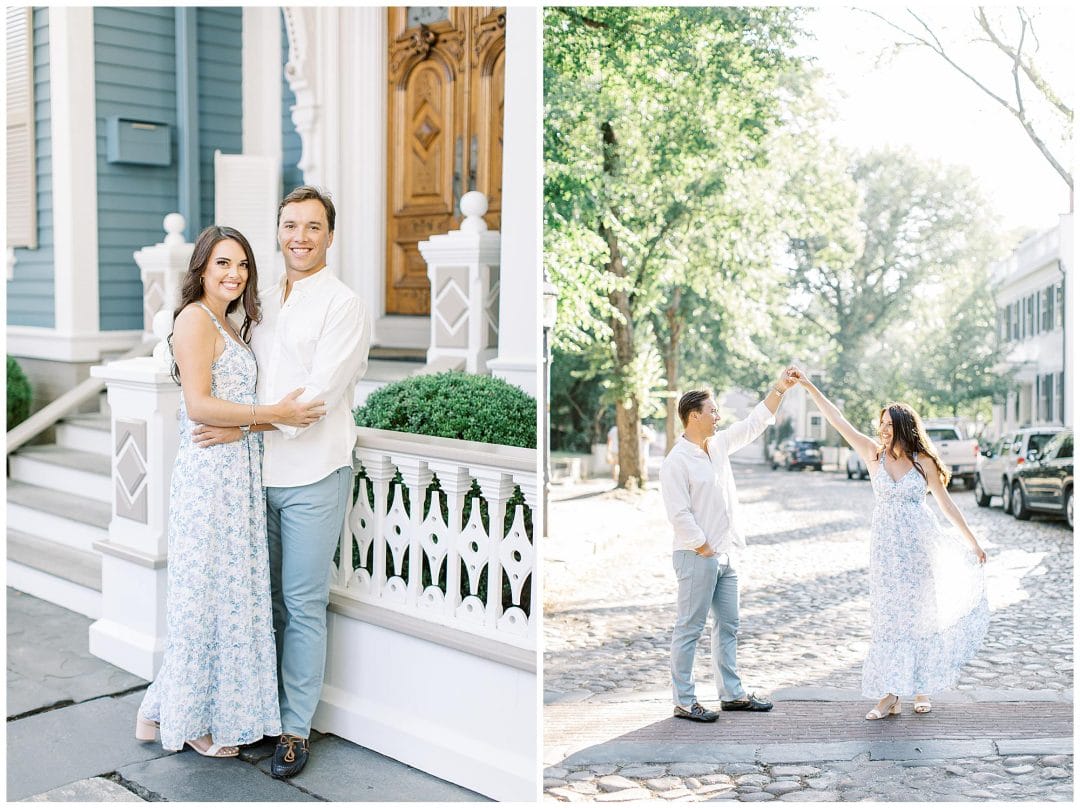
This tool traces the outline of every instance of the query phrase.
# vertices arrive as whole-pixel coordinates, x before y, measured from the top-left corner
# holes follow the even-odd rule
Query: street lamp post
[[[543,306],[542,318],[543,334],[543,360],[544,364],[543,387],[543,421],[541,438],[543,447],[542,459],[543,467],[543,477],[542,536],[546,538],[548,534],[548,504],[551,473],[550,428],[550,400],[552,351],[551,346],[552,332],[555,326],[557,317],[557,289],[549,280],[545,266],[542,296]]]

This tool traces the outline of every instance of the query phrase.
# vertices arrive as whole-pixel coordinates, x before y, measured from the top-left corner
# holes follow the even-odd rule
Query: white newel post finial
[[[162,220],[166,235],[162,242],[136,251],[133,256],[139,267],[144,290],[144,330],[158,338],[159,342],[154,351],[154,357],[161,367],[171,367],[166,340],[172,329],[172,318],[179,299],[180,287],[194,248],[194,244],[185,242],[183,232],[186,225],[185,217],[178,213],[170,213]]]
[[[431,339],[427,359],[429,370],[463,369],[471,373],[488,373],[487,363],[497,353],[499,325],[500,232],[489,230],[483,216],[489,205],[484,193],[473,191],[461,196],[460,207],[464,217],[460,229],[432,237],[417,246],[427,263],[431,292]]]
[[[102,555],[102,615],[90,628],[89,647],[92,654],[145,679],[152,679],[160,666],[166,634],[165,610],[169,488],[178,445],[177,420],[180,390],[170,375],[171,363],[163,343],[158,345],[154,356],[126,359],[91,368],[91,375],[106,381],[112,424],[112,516],[107,539],[93,545]],[[172,330],[172,314],[178,302],[180,284],[195,245],[183,241],[184,217],[174,213],[164,218],[165,240],[135,252],[144,286],[144,322],[162,342]]]
[[[471,191],[464,194],[460,200],[460,208],[465,218],[461,226],[461,232],[475,233],[486,232],[488,228],[486,221],[482,218],[488,208],[488,200],[482,192],[476,191]]]

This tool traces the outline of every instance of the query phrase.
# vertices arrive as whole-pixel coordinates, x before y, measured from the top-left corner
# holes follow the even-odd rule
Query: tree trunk
[[[636,382],[634,375],[636,352],[633,335],[634,317],[629,292],[620,289],[610,294],[609,299],[620,316],[613,317],[611,321],[615,354],[614,374],[619,394],[615,409],[618,440],[618,456],[619,470],[617,486],[621,488],[642,486],[645,481],[643,470],[644,465],[640,450],[640,402],[638,392],[633,386]],[[605,270],[621,278],[627,275],[618,238],[601,220],[598,231],[609,247],[609,258]],[[617,172],[618,142],[611,123],[605,122],[602,126],[604,150],[604,173],[613,175]]]
[[[681,433],[682,426],[678,413],[676,396],[679,390],[678,355],[682,324],[678,314],[681,297],[681,290],[676,288],[671,302],[665,312],[668,328],[668,338],[664,353],[667,396],[666,401],[666,446],[665,453],[670,452],[674,445],[677,434]]]
[[[633,316],[627,291],[620,290],[611,293],[610,298],[613,305],[622,316],[612,318],[613,340],[615,351],[615,363],[614,374],[621,388],[620,397],[616,404],[616,424],[618,436],[618,460],[619,464],[618,487],[622,488],[640,486],[644,481],[640,448],[640,435],[641,429],[638,392],[632,388],[636,353],[633,336]],[[626,275],[617,235],[601,224],[600,233],[608,243],[610,258],[607,269],[620,277]]]

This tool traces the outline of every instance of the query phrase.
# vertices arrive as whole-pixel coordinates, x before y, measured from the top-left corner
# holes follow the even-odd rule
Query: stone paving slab
[[[925,716],[909,713],[875,722],[864,720],[867,705],[863,700],[847,702],[778,702],[770,713],[722,713],[717,723],[705,724],[672,718],[667,703],[624,702],[589,705],[555,704],[544,708],[545,762],[552,765],[561,759],[574,764],[705,760],[720,762],[748,761],[793,762],[851,758],[866,751],[875,759],[917,759],[921,757],[958,757],[996,754],[996,743],[1032,741],[1041,753],[1071,753],[1072,704],[1059,702],[980,702],[942,707]],[[1051,739],[1045,751],[1041,745]]]
[[[146,681],[91,655],[88,649],[88,631],[92,620],[50,603],[7,588],[7,717],[16,716],[64,702],[81,702],[145,685]]]
[[[317,798],[287,781],[274,779],[257,768],[237,758],[227,759],[213,759],[200,756],[191,749],[168,756],[119,768],[118,773],[122,778],[146,790],[157,799],[172,801],[236,801],[241,794],[243,801],[272,802],[298,802],[317,801]]]
[[[288,782],[326,800],[356,802],[391,802],[436,801],[440,802],[489,801],[484,796],[438,778],[368,749],[362,748],[334,736],[325,736],[311,744],[311,756],[305,770]],[[269,777],[270,759],[264,759],[257,764],[259,769]]]
[[[171,754],[155,743],[142,743],[134,739],[134,717],[143,694],[139,692],[120,698],[105,697],[7,722],[7,799],[17,800],[81,780],[116,771],[122,767]]]
[[[76,802],[89,803],[118,802],[140,802],[145,801],[115,781],[100,777],[94,777],[65,785],[47,792],[26,798],[21,801],[34,802]]]

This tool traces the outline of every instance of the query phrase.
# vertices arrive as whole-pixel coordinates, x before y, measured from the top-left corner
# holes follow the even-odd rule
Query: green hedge
[[[437,374],[413,376],[390,384],[372,393],[364,405],[353,412],[357,426],[425,435],[528,448],[536,448],[536,400],[522,390],[498,378],[461,372],[446,372]]]
[[[10,430],[29,417],[32,393],[28,379],[19,364],[12,356],[7,355],[7,430]]]

